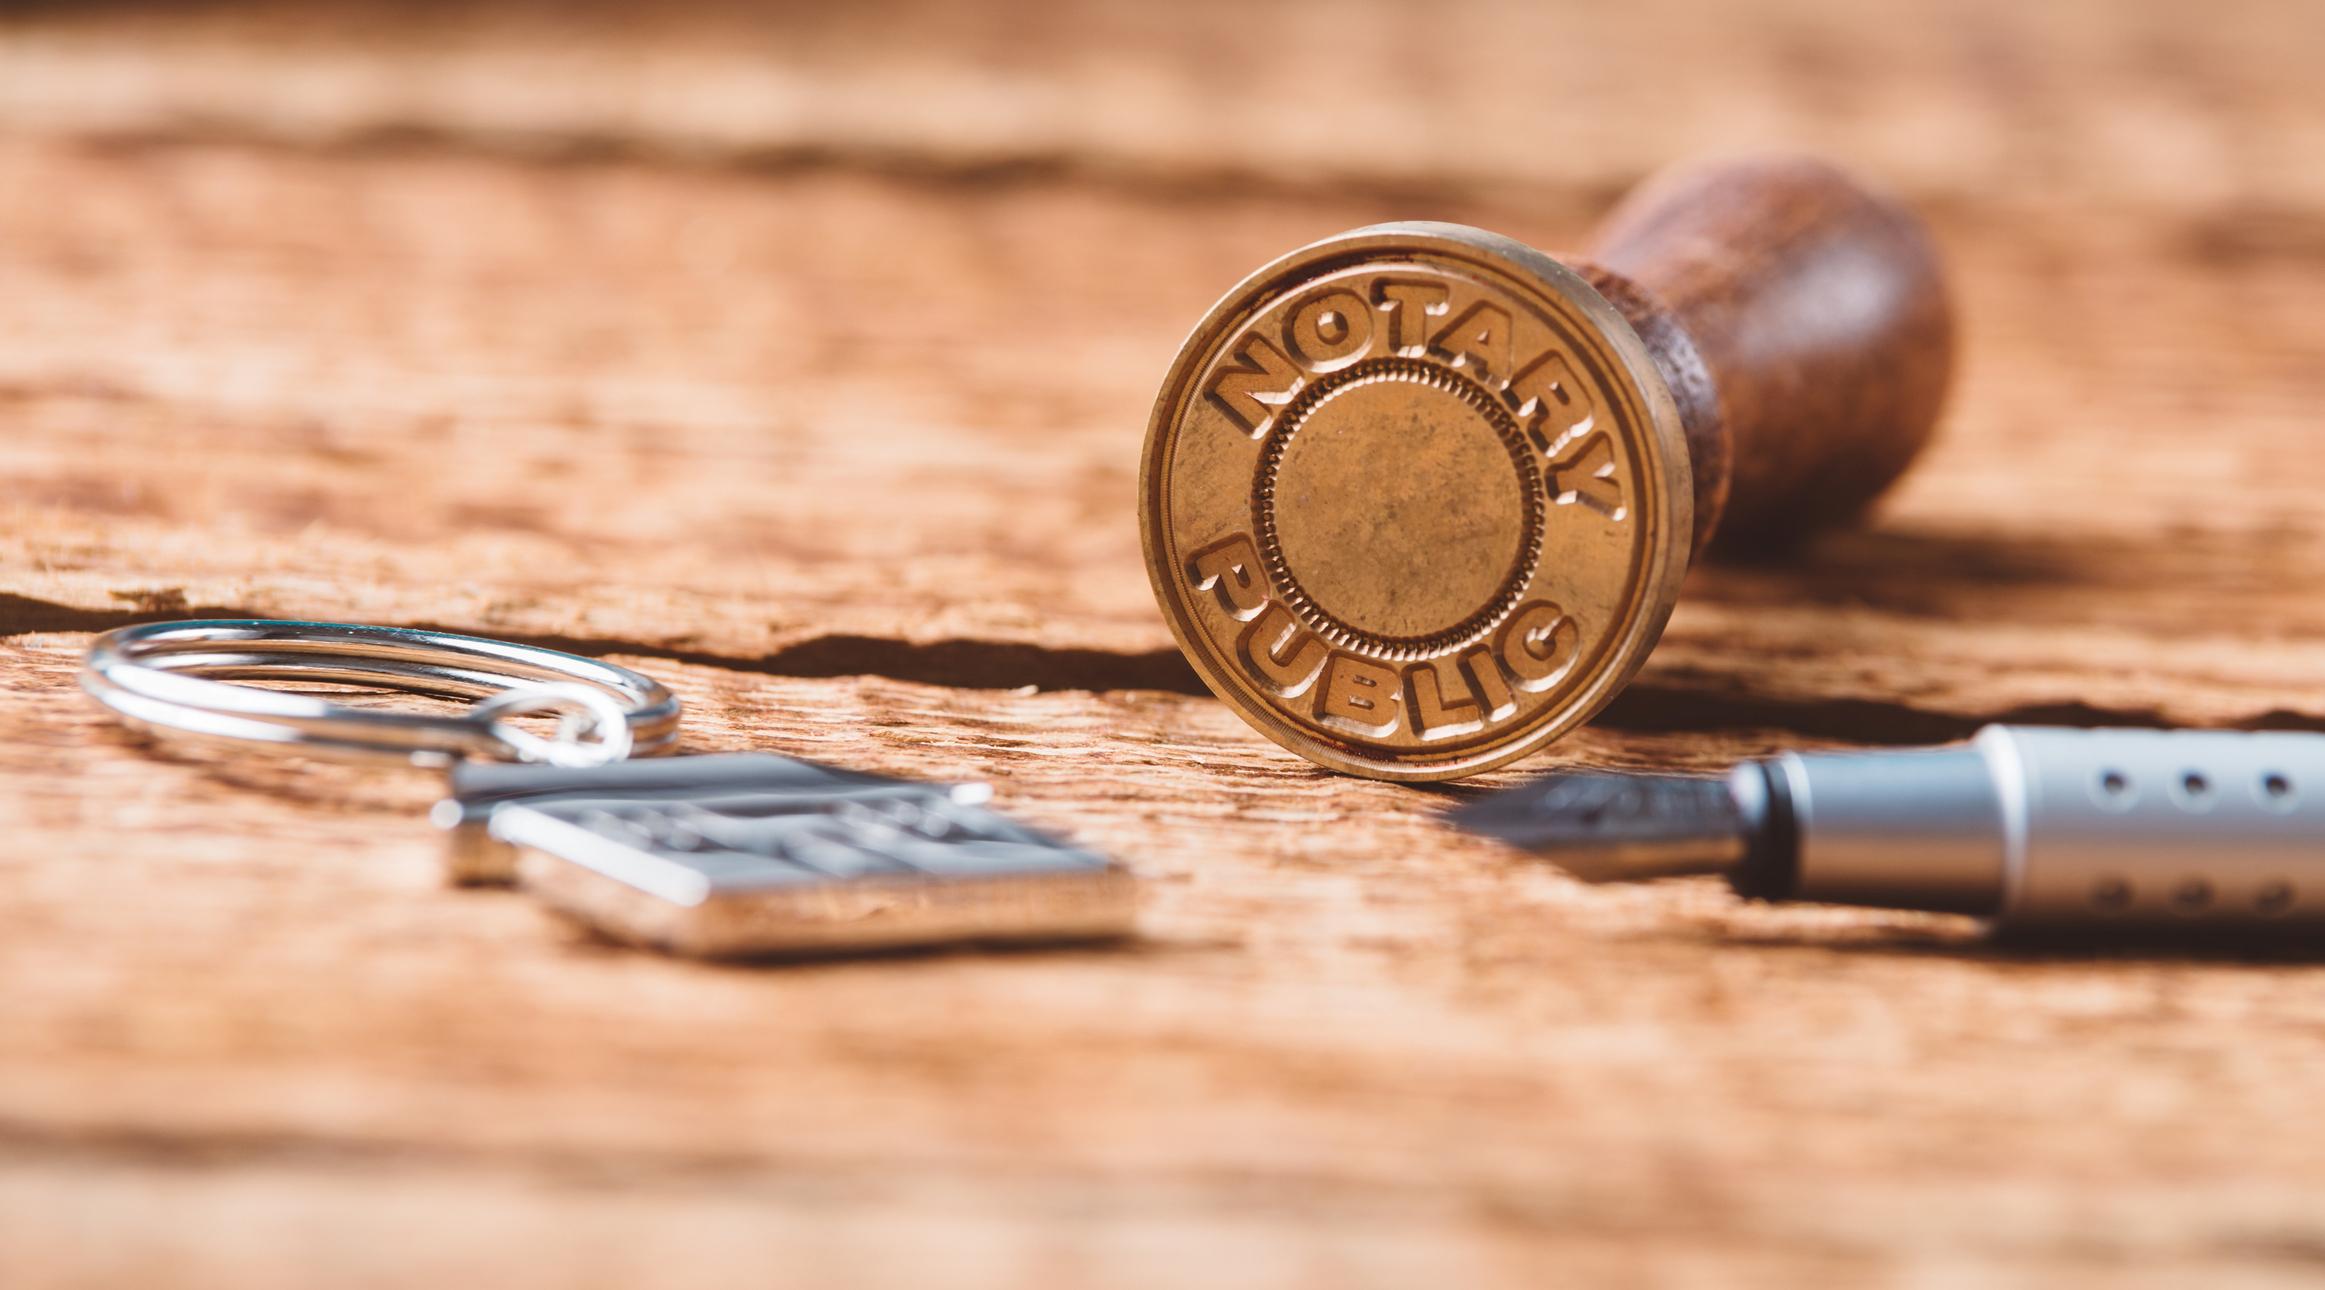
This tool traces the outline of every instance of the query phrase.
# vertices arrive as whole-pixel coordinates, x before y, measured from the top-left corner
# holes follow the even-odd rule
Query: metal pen
[[[2325,922],[2325,734],[2063,729],[1995,725],[1962,744],[1934,748],[1781,754],[1740,764],[1723,777],[1588,772],[1553,774],[1453,811],[1457,825],[1551,857],[1578,877],[1597,883],[1716,873],[1747,897],[1969,913],[2010,928],[2196,930],[2314,929]]]

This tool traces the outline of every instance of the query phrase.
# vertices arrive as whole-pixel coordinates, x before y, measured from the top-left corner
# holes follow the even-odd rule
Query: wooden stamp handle
[[[1646,342],[1678,404],[1695,473],[1696,549],[1717,533],[1720,550],[1775,547],[1858,516],[1905,468],[1930,437],[1952,367],[1952,317],[1936,249],[1917,217],[1821,161],[1782,159],[1722,163],[1671,172],[1637,189],[1600,225],[1594,247],[1576,267],[1628,320]]]

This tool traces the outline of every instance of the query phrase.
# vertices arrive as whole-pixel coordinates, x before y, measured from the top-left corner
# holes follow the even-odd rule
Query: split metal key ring
[[[668,751],[676,742],[680,702],[663,684],[627,668],[555,650],[445,632],[303,621],[208,620],[146,624],[109,631],[92,644],[80,676],[85,690],[132,725],[147,732],[269,747],[310,756],[443,768],[468,759],[531,762],[578,769]],[[439,715],[358,708],[308,695],[229,684],[238,679],[369,686],[446,698],[482,700],[457,715]],[[529,713],[561,716],[554,738],[517,727],[511,719]]]

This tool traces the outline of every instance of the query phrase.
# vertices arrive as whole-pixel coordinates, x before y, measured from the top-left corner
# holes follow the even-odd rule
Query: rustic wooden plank
[[[2325,1055],[2316,963],[1999,950],[1956,919],[1743,906],[1706,882],[1604,892],[1443,832],[1432,815],[1460,793],[1335,780],[1283,756],[1196,690],[1139,577],[1131,483],[1147,399],[1183,328],[1246,268],[1313,235],[1391,215],[1465,218],[1556,247],[1649,158],[1778,133],[1859,158],[1924,198],[1958,267],[1970,350],[1944,438],[1868,533],[1832,539],[1792,566],[1705,569],[1635,692],[1557,758],[1694,767],[1789,742],[1941,739],[1991,716],[2325,725],[2315,413],[2325,376],[2325,250],[2307,8],[2232,4],[2188,30],[2163,6],[1944,6],[1906,14],[1782,4],[1751,18],[1653,5],[1516,15],[1508,47],[1572,77],[1442,77],[1362,155],[1321,162],[1334,63],[1416,49],[1406,17],[1204,7],[1063,9],[1001,30],[951,7],[852,11],[815,42],[744,44],[740,9],[575,23],[547,10],[76,10],[8,20],[0,45],[0,870],[0,1284],[676,1283],[1218,1285],[1991,1283],[2268,1286],[2312,1280],[2325,1239],[2325,1179],[2304,1076]],[[650,669],[685,693],[692,748],[778,747],[877,770],[993,779],[1007,807],[1125,857],[1151,882],[1129,949],[716,969],[612,949],[503,894],[440,887],[424,779],[140,749],[72,690],[76,653],[106,625],[205,610],[427,623],[558,642]],[[1225,32],[1246,48],[1294,49],[1281,78],[1256,78]]]
[[[1303,0],[1257,7],[1234,0],[1030,0],[975,8],[924,0],[805,7],[726,2],[575,8],[527,0],[416,8],[364,0],[276,0],[227,6],[61,6],[0,27],[0,116],[49,130],[143,137],[254,137],[321,146],[428,140],[552,155],[631,153],[779,165],[834,159],[945,172],[1060,169],[1171,184],[1359,184],[1410,194],[1547,182],[1614,190],[1665,159],[1786,142],[1880,170],[1916,191],[1987,200],[2031,192],[2204,210],[2224,202],[2311,208],[2325,202],[2325,94],[2312,69],[2325,18],[2303,0],[2214,0],[2200,15],[2163,0],[1958,0],[1875,6],[1829,0],[1524,4],[1501,0]]]
[[[282,615],[324,614],[591,641],[780,670],[1087,688],[1189,688],[1139,576],[1131,491],[1146,402],[1185,322],[1248,266],[1318,233],[1393,213],[1385,199],[1267,195],[1204,202],[1209,220],[1066,181],[967,187],[829,173],[783,180],[614,166],[514,168],[475,158],[296,156],[224,147],[120,155],[23,140],[1,147],[0,260],[14,289],[0,294],[0,383],[17,430],[0,448],[24,522],[4,536],[19,627],[103,626],[169,601]],[[2059,206],[1937,213],[1959,269],[1969,344],[1959,396],[1939,443],[1868,534],[1830,540],[1798,568],[1701,570],[1626,721],[1779,725],[1856,738],[1924,738],[1928,722],[2082,709],[2096,720],[2313,721],[2325,714],[2325,683],[2308,660],[2325,537],[2310,516],[2325,457],[2301,449],[2325,360],[2325,245],[2311,220],[2178,219]],[[1440,211],[1556,244],[1580,236],[1588,206],[1573,194],[1548,204],[1455,203]]]
[[[1600,893],[1429,827],[1435,795],[1284,769],[1215,705],[1184,697],[991,694],[878,682],[784,681],[665,666],[707,720],[699,747],[776,743],[865,765],[996,776],[1011,807],[1130,857],[1153,882],[1141,942],[1133,951],[892,960],[756,971],[693,967],[560,934],[520,898],[435,886],[418,782],[329,767],[264,768],[134,755],[68,687],[72,636],[12,647],[7,776],[30,823],[5,862],[12,1022],[0,1036],[0,1134],[9,1141],[19,1266],[138,1267],[185,1249],[224,1284],[288,1284],[428,1259],[403,1222],[467,1196],[519,1231],[450,1228],[446,1260],[551,1281],[587,1270],[614,1233],[655,1251],[695,1238],[762,1254],[812,1214],[874,1206],[935,1244],[869,1252],[856,1219],[802,1241],[865,1280],[958,1255],[994,1284],[1031,1263],[1066,1281],[1141,1285],[1179,1275],[1146,1261],[1161,1225],[1210,1259],[1246,1241],[1275,1265],[1251,1282],[1326,1281],[1370,1249],[1389,1262],[1354,1280],[1552,1259],[1615,1267],[1635,1241],[1675,1241],[1651,1266],[1765,1282],[1914,1263],[2070,1277],[2137,1261],[2156,1285],[2196,1263],[2261,1275],[2301,1272],[2325,1190],[2302,1120],[2305,1070],[2325,1054],[2314,967],[2020,957],[1973,947],[1955,920],[1739,907],[1704,884]],[[328,1247],[205,1239],[217,1198],[240,1196],[267,1222],[315,1222]],[[640,1206],[593,1237],[514,1252],[558,1224],[599,1222],[606,1187]],[[1676,749],[1591,735],[1587,755],[1670,759]],[[79,1262],[61,1230],[100,1233],[108,1251]],[[1350,1246],[1332,1234],[1395,1216]],[[1678,760],[1724,752],[1690,735]]]

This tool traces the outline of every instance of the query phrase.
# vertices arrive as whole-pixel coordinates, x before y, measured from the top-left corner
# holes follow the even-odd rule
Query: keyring
[[[564,652],[464,635],[405,628],[275,620],[210,620],[145,624],[108,631],[93,643],[80,673],[83,688],[133,726],[148,732],[243,744],[341,760],[390,761],[434,769],[477,758],[583,768],[668,751],[676,742],[681,703],[663,684],[630,669]],[[356,708],[310,696],[226,683],[233,680],[267,680],[360,685],[454,699],[481,699],[465,712],[448,716]],[[511,717],[553,713],[561,718],[555,737],[543,737],[512,724]]]
[[[449,769],[449,795],[430,814],[450,835],[445,874],[461,886],[516,882],[606,935],[704,957],[787,955],[970,941],[1030,941],[1119,937],[1131,928],[1136,880],[1118,864],[985,810],[985,786],[927,784],[823,766],[759,751],[624,762],[628,755],[667,752],[675,742],[680,702],[656,680],[611,664],[549,649],[425,630],[293,621],[227,620],[147,624],[108,632],[92,643],[80,678],[86,690],[136,729],[303,754]],[[450,716],[354,707],[302,693],[232,684],[256,680],[343,684],[476,701]],[[560,718],[548,737],[512,723],[526,713]]]

